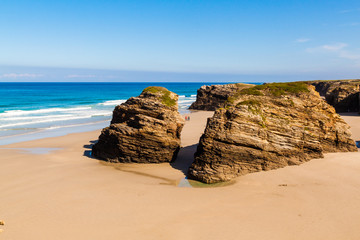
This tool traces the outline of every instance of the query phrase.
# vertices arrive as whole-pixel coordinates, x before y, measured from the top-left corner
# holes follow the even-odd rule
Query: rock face
[[[225,107],[227,99],[234,94],[240,89],[247,88],[255,85],[249,84],[235,83],[237,84],[215,85],[207,86],[205,85],[198,89],[196,101],[191,105],[189,109],[199,110],[212,111],[216,110],[216,109],[221,107]]]
[[[213,117],[208,119],[206,129],[200,140],[194,162],[189,170],[189,177],[207,183],[212,183],[230,180],[237,176],[258,171],[275,169],[289,165],[297,165],[314,158],[323,157],[323,153],[330,152],[338,152],[357,151],[348,126],[335,111],[333,107],[326,103],[313,88],[315,87],[302,83],[278,83],[257,86],[241,90],[228,99],[226,108],[221,108],[216,111]]]
[[[116,107],[113,112],[113,117],[110,126],[103,129],[98,142],[93,146],[92,153],[97,158],[112,162],[158,163],[165,162],[169,162],[175,159],[180,147],[180,134],[184,124],[184,121],[178,112],[178,108],[177,104],[178,96],[164,88],[160,87],[148,87],[137,97],[133,97],[129,99],[124,103]]]
[[[359,103],[360,81],[358,78],[353,80],[347,80],[325,81],[314,81],[309,83],[314,86],[321,96],[324,96],[327,102],[334,107],[337,112],[359,112],[360,108]]]

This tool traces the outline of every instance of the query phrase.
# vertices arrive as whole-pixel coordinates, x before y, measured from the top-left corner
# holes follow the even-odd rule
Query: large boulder
[[[348,126],[335,111],[333,107],[326,103],[315,90],[313,86],[303,83],[276,83],[257,86],[240,90],[227,100],[226,107],[217,110],[212,118],[208,119],[205,131],[200,140],[194,161],[189,170],[189,177],[207,183],[212,183],[230,180],[237,176],[258,171],[275,169],[289,165],[297,165],[314,158],[321,158],[325,152],[338,152],[357,151]]]
[[[237,92],[240,89],[252,87],[255,85],[249,84],[235,83],[237,84],[214,85],[209,86],[205,85],[197,90],[197,97],[195,102],[191,105],[189,109],[198,110],[213,111],[217,109],[226,105],[227,99]]]
[[[352,80],[346,80],[324,81],[313,81],[308,83],[313,85],[320,94],[320,95],[324,97],[327,102],[334,107],[337,112],[360,112],[359,98],[360,90],[360,79],[354,79]]]
[[[97,158],[112,162],[158,163],[165,162],[170,162],[175,159],[180,147],[180,134],[184,124],[184,121],[178,111],[178,107],[177,103],[178,97],[175,93],[171,92],[164,88],[160,87],[148,87],[137,97],[133,97],[129,99],[124,103],[115,107],[113,113],[113,117],[110,126],[103,129],[97,143],[93,146],[92,153]]]

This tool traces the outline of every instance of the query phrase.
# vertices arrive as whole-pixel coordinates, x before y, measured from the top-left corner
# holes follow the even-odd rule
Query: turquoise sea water
[[[195,101],[196,97],[197,89],[203,85],[211,85],[211,83],[150,83],[145,83],[0,83],[0,144],[7,144],[9,137],[20,136],[22,139],[29,140],[33,139],[34,133],[42,132],[51,130],[56,135],[60,135],[64,133],[76,132],[80,129],[92,130],[101,128],[108,125],[111,118],[112,112],[115,106],[124,102],[130,97],[139,95],[143,89],[149,86],[163,86],[179,95],[179,112],[184,113],[191,103]],[[17,142],[13,140],[9,142]]]
[[[60,136],[65,134],[100,129],[109,125],[114,107],[124,102],[130,97],[139,95],[143,89],[149,86],[162,86],[178,94],[179,96],[179,113],[186,113],[188,108],[196,99],[197,89],[204,85],[211,85],[215,83],[205,83],[207,82],[182,83],[178,82],[174,83],[157,82],[131,83],[41,83],[37,82],[31,83],[0,83],[0,145],[42,138],[52,136]]]

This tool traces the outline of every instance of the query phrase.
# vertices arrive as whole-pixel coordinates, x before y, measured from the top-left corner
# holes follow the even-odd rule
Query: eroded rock
[[[360,110],[359,98],[360,90],[360,79],[355,79],[353,80],[346,80],[324,81],[316,81],[308,82],[315,87],[319,94],[324,97],[327,102],[334,107],[337,112],[359,112]]]
[[[252,87],[255,85],[249,84],[235,83],[237,84],[214,85],[209,86],[205,85],[197,90],[197,94],[196,101],[191,105],[189,109],[198,110],[213,111],[221,107],[225,107],[228,98],[234,94],[240,89]]]
[[[313,86],[302,83],[276,83],[257,86],[239,90],[228,99],[225,108],[219,108],[211,119],[209,118],[205,131],[200,140],[194,161],[189,170],[189,177],[208,183],[227,181],[237,176],[258,171],[275,169],[289,165],[297,165],[314,158],[321,158],[325,152],[338,152],[357,151],[348,126],[335,111],[335,109],[324,101],[315,90]]]
[[[165,162],[169,162],[175,159],[180,147],[180,134],[184,124],[184,121],[178,111],[178,107],[177,103],[178,97],[175,93],[171,92],[164,88],[160,87],[148,87],[137,97],[133,97],[129,99],[124,103],[115,107],[113,113],[113,117],[110,126],[103,129],[98,142],[93,146],[92,153],[95,157],[112,162],[158,163]]]

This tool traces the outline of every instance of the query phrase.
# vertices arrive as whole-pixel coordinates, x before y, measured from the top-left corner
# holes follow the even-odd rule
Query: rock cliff
[[[225,108],[218,108],[213,117],[208,119],[206,129],[200,140],[194,161],[189,170],[189,177],[207,183],[212,183],[230,180],[237,176],[258,171],[274,169],[290,165],[297,165],[314,158],[321,158],[325,152],[352,151],[357,151],[348,126],[335,111],[333,107],[326,103],[315,90],[313,86],[303,83],[273,83],[238,90],[227,99]]]
[[[154,163],[169,162],[175,159],[180,147],[180,134],[184,124],[184,121],[178,112],[178,108],[177,104],[178,96],[164,88],[160,87],[148,87],[137,97],[133,97],[129,99],[124,103],[115,107],[113,113],[113,117],[110,126],[103,129],[97,143],[93,146],[92,153],[97,158],[112,162],[119,162]]]
[[[195,102],[191,105],[189,109],[200,110],[213,111],[221,107],[225,107],[227,100],[230,96],[234,94],[240,89],[247,88],[255,85],[249,84],[235,83],[237,84],[215,85],[207,86],[203,86],[197,90],[197,97]]]
[[[334,107],[337,112],[360,112],[359,100],[360,101],[359,97],[360,89],[360,79],[355,79],[353,80],[346,80],[324,81],[313,81],[308,83],[314,86],[321,96],[324,96],[327,102]]]

